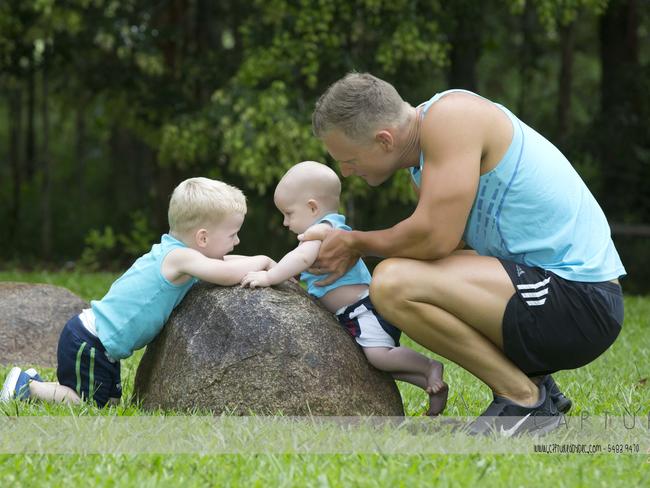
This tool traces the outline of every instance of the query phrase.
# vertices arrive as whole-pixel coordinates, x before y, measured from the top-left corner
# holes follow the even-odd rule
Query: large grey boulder
[[[306,415],[357,415],[402,416],[403,408],[399,391],[391,377],[369,365],[360,349],[334,317],[318,305],[297,284],[287,283],[274,288],[246,289],[235,287],[222,287],[201,283],[194,286],[174,312],[158,337],[148,346],[136,373],[135,392],[145,409],[157,408],[179,410],[205,409],[216,413]]]
[[[67,289],[53,285],[10,282],[2,282],[0,286],[0,364],[12,365],[56,367],[56,357],[58,340],[61,331],[68,320],[83,309],[89,307],[89,304]]]

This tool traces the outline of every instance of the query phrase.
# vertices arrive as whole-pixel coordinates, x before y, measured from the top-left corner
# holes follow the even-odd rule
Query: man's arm
[[[239,283],[248,272],[268,269],[272,262],[270,258],[262,255],[246,257],[242,256],[237,259],[222,260],[209,258],[197,251],[187,248],[173,250],[168,254],[163,263],[163,275],[172,282],[185,275],[189,275],[209,282],[224,286],[231,286]]]
[[[386,257],[403,257],[432,260],[446,256],[458,248],[476,192],[480,170],[480,147],[473,142],[471,136],[454,133],[447,128],[439,132],[425,131],[425,126],[422,133],[431,135],[422,146],[425,152],[425,162],[418,205],[411,216],[386,230],[365,232],[354,231],[341,238],[348,240],[348,246],[361,255],[374,255]]]
[[[332,230],[326,237],[307,234],[303,237],[324,239],[317,263],[324,271],[333,273],[328,279],[316,284],[327,285],[340,276],[361,256],[404,257],[429,260],[441,258],[453,252],[459,245],[476,192],[480,175],[480,165],[483,148],[483,132],[481,118],[473,115],[471,101],[443,99],[432,106],[421,127],[421,145],[425,158],[418,204],[413,214],[389,229],[365,232]]]
[[[260,287],[261,286],[269,286],[281,283],[304,271],[310,267],[317,258],[321,243],[321,241],[313,240],[301,244],[295,249],[284,256],[274,267],[267,271],[250,272],[246,274],[241,281],[242,286]]]

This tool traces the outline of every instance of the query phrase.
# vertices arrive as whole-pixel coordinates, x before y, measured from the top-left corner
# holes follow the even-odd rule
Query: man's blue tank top
[[[92,301],[91,306],[95,316],[98,337],[112,358],[119,359],[129,357],[134,351],[143,347],[152,341],[160,331],[174,309],[198,280],[194,277],[182,285],[174,285],[163,276],[161,270],[162,262],[169,252],[175,249],[187,247],[184,243],[165,233],[159,243],[154,245],[150,251],[136,260],[132,266],[117,280],[113,283],[107,294],[99,301]]]
[[[477,193],[463,235],[464,241],[478,253],[548,270],[568,280],[587,282],[597,282],[615,279],[626,273],[612,240],[609,225],[599,205],[570,163],[555,146],[501,105],[495,104],[508,116],[513,125],[513,139],[505,155],[495,168],[480,177]],[[459,91],[477,95],[463,90],[451,90],[437,94],[423,104],[422,117],[432,104],[446,94]],[[424,157],[421,152],[420,167],[409,168],[415,185],[420,186]]]
[[[325,279],[328,275],[315,275],[306,271],[300,274],[300,279],[306,283],[308,293],[317,298],[320,298],[330,291],[344,285],[366,284],[370,284],[371,276],[364,262],[360,258],[355,265],[337,280],[329,285],[322,287],[314,285],[314,283]],[[326,222],[332,225],[333,228],[350,231],[352,229],[345,224],[345,216],[338,214],[332,213],[326,215],[313,225]]]

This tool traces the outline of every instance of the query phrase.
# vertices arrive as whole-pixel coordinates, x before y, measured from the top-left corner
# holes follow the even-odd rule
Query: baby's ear
[[[314,199],[309,199],[307,202],[308,207],[309,207],[312,212],[313,213],[317,213],[319,209],[319,205],[317,201]]]

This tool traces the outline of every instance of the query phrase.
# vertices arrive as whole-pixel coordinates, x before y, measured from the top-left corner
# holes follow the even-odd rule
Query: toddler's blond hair
[[[227,217],[234,214],[245,214],[247,209],[245,196],[240,189],[220,181],[202,177],[195,177],[183,181],[174,189],[170,201],[168,213],[168,220],[171,234],[182,235],[208,224],[217,224]]]

